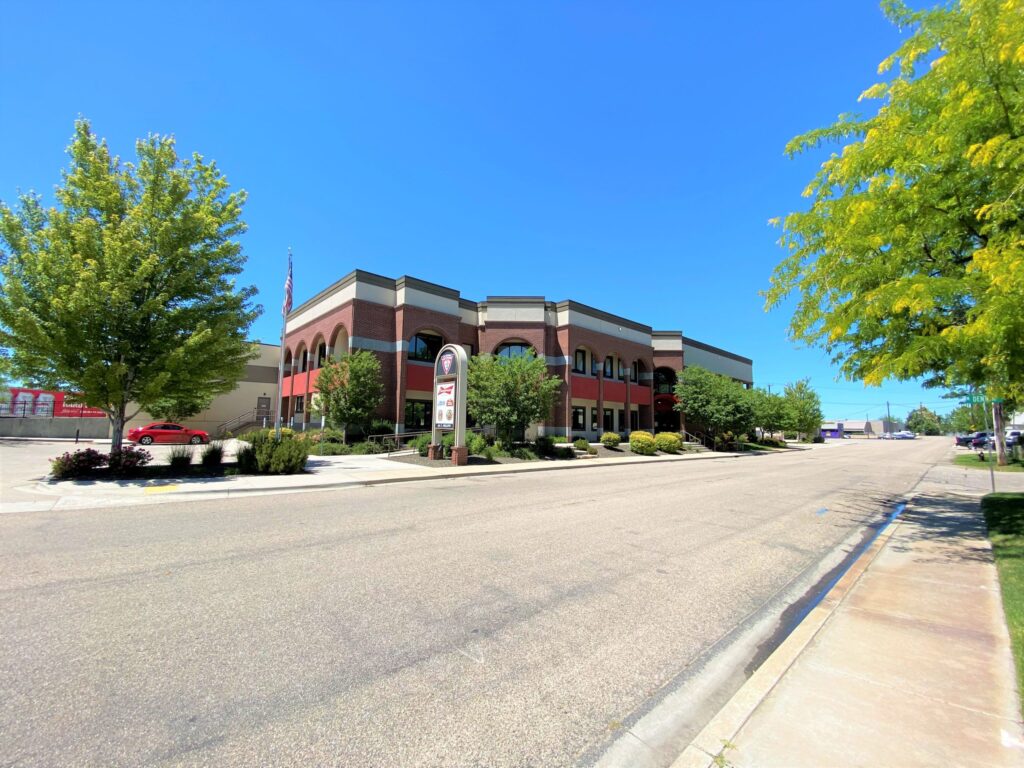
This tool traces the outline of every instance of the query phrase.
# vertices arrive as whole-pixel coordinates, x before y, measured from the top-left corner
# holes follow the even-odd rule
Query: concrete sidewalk
[[[674,764],[674,768],[710,766],[715,754],[737,768],[787,766],[1024,766],[1024,748],[1015,675],[997,575],[978,502],[989,477],[938,465],[920,483],[909,506],[706,727]],[[1000,478],[1001,490],[1024,490],[1024,478]],[[725,739],[735,746],[723,750]]]
[[[124,480],[68,482],[54,483],[39,479],[23,482],[13,489],[19,492],[18,499],[0,503],[0,513],[70,509],[236,498],[242,495],[322,491],[352,486],[518,473],[554,471],[581,471],[587,468],[736,458],[742,454],[704,452],[675,455],[627,456],[606,459],[550,460],[505,464],[433,467],[393,461],[382,455],[348,456],[309,456],[306,473],[295,475],[237,475],[221,477],[156,480]]]

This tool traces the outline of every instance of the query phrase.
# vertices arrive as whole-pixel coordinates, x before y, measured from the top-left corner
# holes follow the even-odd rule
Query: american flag
[[[285,319],[292,309],[293,291],[292,256],[289,250],[287,277],[284,286],[284,300],[282,308],[282,315]]]

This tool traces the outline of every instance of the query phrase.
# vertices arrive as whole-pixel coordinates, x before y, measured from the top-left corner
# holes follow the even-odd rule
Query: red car
[[[208,443],[210,439],[207,432],[199,430],[192,430],[177,424],[166,423],[153,423],[143,427],[132,428],[125,437],[128,441],[145,445],[154,444],[184,443],[199,444]]]

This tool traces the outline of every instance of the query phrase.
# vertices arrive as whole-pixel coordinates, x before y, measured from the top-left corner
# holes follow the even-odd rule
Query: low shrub
[[[811,442],[816,444],[825,443],[825,438],[821,434],[817,434],[812,438]]]
[[[796,432],[784,432],[783,436],[785,440],[797,440],[798,436]]]
[[[343,443],[323,442],[317,446],[314,452],[319,455],[329,456],[340,455],[350,455],[352,452],[352,447]]]
[[[144,449],[127,446],[111,451],[108,458],[108,465],[111,471],[117,474],[126,475],[133,474],[137,469],[147,465],[152,461],[152,455]]]
[[[80,478],[90,475],[94,470],[105,465],[108,460],[108,456],[93,449],[90,448],[73,452],[66,452],[61,456],[51,459],[51,476],[57,480]]]
[[[220,467],[223,462],[224,449],[222,443],[215,441],[207,445],[201,453],[200,462],[205,469],[215,469]]]
[[[555,451],[556,441],[554,437],[550,436],[538,436],[534,444],[537,454],[541,456],[548,456],[555,455]]]
[[[534,461],[539,459],[539,457],[534,451],[529,448],[524,446],[520,446],[509,451],[508,455],[514,458],[529,461]]]
[[[630,433],[629,442],[631,452],[640,455],[654,455],[657,451],[655,438],[651,433],[643,431],[634,431]]]
[[[356,443],[350,446],[352,455],[366,455],[383,453],[384,449],[379,443],[370,441]]]
[[[655,435],[655,442],[657,450],[666,453],[678,453],[682,448],[682,438],[678,433],[670,432],[663,432]]]
[[[554,457],[560,459],[570,459],[575,458],[575,447],[567,444],[559,444],[554,449]]]
[[[466,444],[470,455],[482,455],[484,451],[488,446],[486,439],[481,434],[469,432],[466,436]]]
[[[587,453],[590,455],[595,455],[599,452],[595,446],[588,444],[587,449]]]
[[[309,455],[308,446],[302,441],[290,439],[283,439],[279,441],[270,440],[254,446],[257,466],[257,471],[261,474],[294,474],[302,472],[304,468]]]
[[[244,445],[237,450],[236,455],[236,461],[239,472],[246,474],[254,474],[258,473],[258,465],[256,457],[256,448],[252,445]]]
[[[168,457],[168,463],[172,469],[179,472],[186,469],[191,466],[193,457],[193,450],[191,446],[181,445],[176,445],[171,450]]]
[[[394,434],[395,430],[395,423],[386,419],[374,419],[371,423],[369,435],[379,435]]]
[[[583,438],[579,438],[573,441],[573,445],[576,450],[583,451],[587,451],[590,447],[589,441]]]
[[[755,442],[760,445],[768,447],[782,448],[786,447],[785,441],[768,437],[763,437]]]
[[[616,448],[621,443],[621,439],[620,435],[614,432],[605,432],[600,437],[600,443],[607,448]]]
[[[422,458],[428,456],[428,449],[430,442],[431,436],[428,432],[415,438],[407,443],[408,447],[416,450]]]
[[[482,456],[488,461],[494,461],[498,453],[498,449],[491,445],[487,445],[484,450]]]
[[[564,435],[556,435],[551,437],[551,439],[554,444],[563,444],[569,442],[569,437]]]

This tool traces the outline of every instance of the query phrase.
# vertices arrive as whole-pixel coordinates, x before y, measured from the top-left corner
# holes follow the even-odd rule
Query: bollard
[[[80,428],[76,428],[75,443],[75,444],[79,444],[79,440]]]

